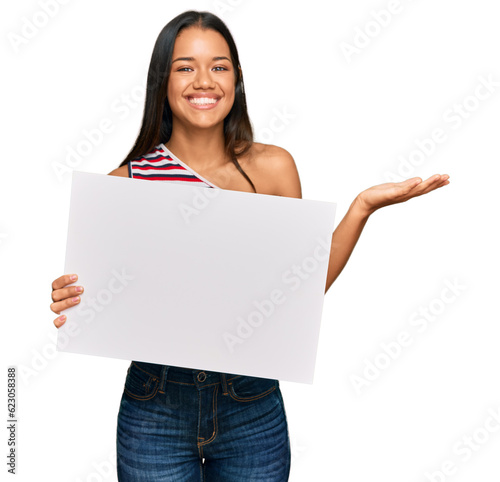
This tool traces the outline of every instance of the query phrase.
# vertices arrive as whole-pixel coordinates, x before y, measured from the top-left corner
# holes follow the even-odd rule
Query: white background
[[[156,36],[171,18],[189,8],[219,12],[234,35],[239,50],[250,114],[258,140],[282,146],[294,156],[301,178],[304,198],[336,202],[339,221],[358,192],[387,180],[386,172],[398,172],[401,156],[408,158],[417,140],[429,137],[434,129],[442,128],[448,137],[416,167],[408,164],[405,178],[448,172],[451,183],[435,192],[373,214],[345,270],[326,295],[315,381],[313,386],[282,382],[293,452],[291,480],[414,482],[496,480],[500,477],[500,425],[488,414],[500,412],[497,288],[498,259],[497,200],[500,104],[498,84],[487,99],[473,100],[479,77],[500,80],[498,17],[494,0],[402,0],[386,26],[377,27],[373,16],[395,2],[367,1],[306,2],[237,0],[179,2],[69,1],[15,48],[27,21],[43,21],[42,0],[13,2],[0,14],[2,34],[2,157],[0,235],[3,383],[8,365],[16,365],[28,375],[19,376],[18,480],[85,481],[114,480],[116,418],[128,361],[54,352],[54,314],[49,310],[51,282],[63,272],[71,175],[56,176],[54,162],[64,163],[68,148],[74,147],[106,117],[114,127],[75,168],[90,172],[107,173],[119,166],[135,140],[141,122],[143,99],[138,96],[134,107],[125,107],[121,96],[144,90],[147,69]],[[395,341],[401,331],[409,332],[412,341],[358,393],[350,378],[362,375],[367,363],[385,361],[380,343]],[[437,314],[421,333],[410,322],[422,308]],[[464,286],[450,303],[440,300],[446,281]],[[460,122],[450,122],[450,109],[464,103],[471,108]],[[343,42],[353,45],[355,38],[360,48],[348,58],[340,48]],[[454,475],[426,476],[449,462]],[[471,436],[475,449],[466,461],[464,436]],[[291,115],[286,124],[273,121],[277,111]],[[2,431],[2,455],[7,453],[7,430]],[[370,34],[360,46],[363,29]]]

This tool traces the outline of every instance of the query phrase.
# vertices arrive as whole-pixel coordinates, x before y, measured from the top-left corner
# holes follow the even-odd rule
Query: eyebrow
[[[197,60],[193,57],[180,57],[176,59],[171,62],[173,63],[177,61],[193,61]],[[228,58],[224,56],[217,56],[212,58],[212,61],[227,60],[230,62],[232,61]]]

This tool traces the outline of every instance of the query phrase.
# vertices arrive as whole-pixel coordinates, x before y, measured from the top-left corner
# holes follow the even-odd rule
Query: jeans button
[[[197,378],[199,382],[204,382],[206,380],[206,376],[205,372],[199,372]]]

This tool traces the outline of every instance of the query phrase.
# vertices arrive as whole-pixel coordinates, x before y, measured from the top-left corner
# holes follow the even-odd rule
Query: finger
[[[448,175],[443,175],[441,180],[436,187],[437,188],[441,187],[450,183]]]
[[[449,175],[445,174],[437,174],[435,175],[430,177],[429,180],[441,182],[445,180],[449,179]]]
[[[59,315],[61,311],[62,311],[76,305],[81,302],[80,301],[80,296],[75,296],[77,297],[68,298],[61,301],[55,302],[50,305],[50,310]]]
[[[60,328],[60,326],[61,326],[65,323],[66,319],[66,315],[62,315],[60,316],[53,321],[55,322],[53,322],[56,327],[56,328]]]
[[[433,177],[426,181],[426,186],[422,189],[417,192],[413,193],[414,196],[418,196],[426,194],[443,186],[449,184],[448,180],[449,176],[448,175],[444,175],[436,178]]]
[[[415,177],[406,180],[399,183],[402,188],[406,189],[410,189],[410,190],[422,183],[422,179],[419,177]]]
[[[441,186],[442,185],[446,182],[448,181],[449,177],[449,175],[445,174],[443,175],[435,175],[430,177],[426,182],[427,184],[424,189],[427,192],[428,189],[434,189]]]
[[[75,274],[67,274],[69,275],[64,275],[60,277],[53,281],[52,286],[52,290],[55,290],[60,289],[66,286],[75,282],[78,278],[79,277]]]
[[[435,183],[439,182],[442,180],[442,176],[440,174],[436,174],[432,176],[431,176],[421,184],[423,184],[426,186],[431,185]]]
[[[426,180],[415,186],[415,191],[411,192],[412,196],[418,196],[423,194],[437,187],[438,183],[442,182],[442,176],[438,174],[432,176]]]
[[[54,290],[51,295],[53,303],[64,299],[80,295],[83,293],[84,289],[82,286],[71,286],[71,287]]]
[[[435,185],[431,186],[427,189],[425,190],[423,194],[425,194],[432,191],[440,188],[450,183],[448,180],[447,180]]]
[[[419,177],[414,177],[401,182],[397,183],[393,186],[394,188],[394,192],[397,198],[402,199],[406,198],[414,189],[422,183],[422,179]]]

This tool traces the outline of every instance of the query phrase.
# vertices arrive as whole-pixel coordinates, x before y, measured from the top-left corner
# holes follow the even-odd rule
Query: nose
[[[205,89],[214,87],[215,82],[212,77],[211,72],[203,69],[198,69],[193,84],[193,88],[198,88]]]

